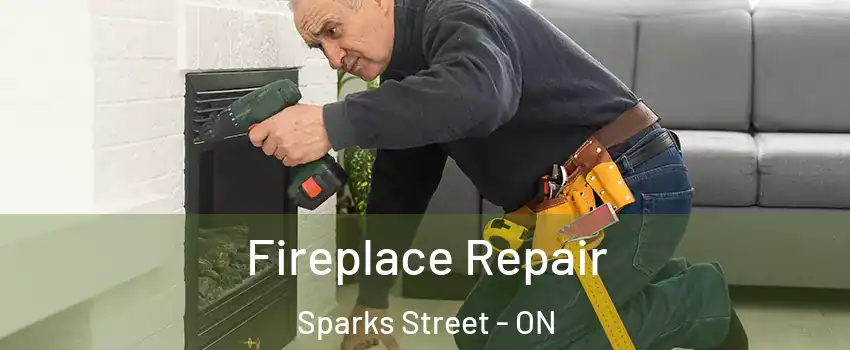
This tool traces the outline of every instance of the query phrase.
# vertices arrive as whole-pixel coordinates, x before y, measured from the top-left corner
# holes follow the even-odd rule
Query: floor
[[[733,292],[737,311],[748,332],[750,339],[750,350],[829,350],[850,349],[850,299],[846,295],[801,293],[797,291],[773,290]],[[411,310],[436,316],[453,316],[460,305],[460,301],[444,301],[405,299],[398,297],[397,290],[391,299],[392,313],[395,317],[404,311]],[[395,336],[404,350],[450,350],[457,349],[450,334],[431,335],[419,334],[412,335],[400,334]],[[320,341],[315,334],[303,335],[283,350],[335,350],[340,349],[341,336],[333,334],[323,337]],[[356,287],[344,286],[339,289],[338,298],[339,304],[328,317],[343,317],[349,312],[356,294]],[[383,346],[372,349],[384,350]]]

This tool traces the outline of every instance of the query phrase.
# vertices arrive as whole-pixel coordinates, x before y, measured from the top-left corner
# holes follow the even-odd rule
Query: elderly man
[[[540,204],[542,177],[565,163],[589,140],[599,142],[596,153],[606,152],[616,164],[635,201],[617,210],[622,220],[607,230],[600,247],[608,250],[598,263],[599,272],[637,349],[747,349],[747,337],[732,308],[723,272],[717,264],[691,264],[672,257],[687,224],[693,190],[675,135],[661,126],[652,111],[606,68],[537,13],[517,0],[296,0],[292,5],[296,27],[309,46],[322,51],[332,66],[368,80],[380,77],[383,84],[376,90],[349,95],[345,100],[320,106],[302,104],[288,108],[253,129],[249,135],[254,145],[290,166],[316,160],[331,150],[357,146],[377,150],[367,212],[371,214],[423,214],[438,184],[447,158],[452,157],[485,198],[511,213]],[[544,273],[526,285],[522,275],[483,275],[460,309],[458,317],[488,316],[487,332],[455,334],[455,341],[459,349],[602,349],[611,347],[576,276]],[[375,274],[359,276],[360,293],[351,316],[388,316],[388,292],[395,279]],[[387,248],[400,252],[411,247],[415,225],[400,224],[390,227],[369,226],[366,233],[374,252]],[[512,322],[521,311],[552,311],[556,316],[554,334],[520,334]],[[400,348],[392,336],[368,331],[360,326],[343,339],[343,350],[367,348],[381,341],[390,349]],[[496,326],[503,319],[513,326]]]

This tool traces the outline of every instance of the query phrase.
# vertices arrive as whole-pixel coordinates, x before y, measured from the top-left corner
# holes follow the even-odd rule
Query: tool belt
[[[634,202],[633,195],[624,180],[619,168],[611,158],[609,150],[653,125],[659,119],[646,105],[640,103],[591,136],[564,164],[555,164],[552,171],[541,178],[540,197],[519,210],[507,214],[502,218],[492,219],[485,228],[484,236],[495,250],[518,250],[531,239],[532,252],[543,252],[543,254],[532,254],[525,259],[532,265],[563,257],[568,258],[580,253],[579,258],[590,263],[596,271],[595,264],[587,252],[599,245],[604,237],[604,229],[617,222],[616,211]],[[618,350],[635,350],[634,345],[600,276],[582,271],[576,274],[613,349]],[[665,134],[640,147],[641,151],[629,151],[630,163],[644,161],[672,145],[671,134]]]
[[[504,217],[492,220],[485,229],[484,238],[492,243],[496,250],[510,249],[517,250],[528,240],[532,240],[530,248],[542,250],[550,260],[558,258],[555,254],[559,249],[565,249],[568,243],[580,244],[583,249],[592,249],[600,244],[604,235],[604,229],[617,221],[615,213],[625,206],[634,202],[633,195],[624,180],[619,168],[610,155],[609,150],[650,127],[660,119],[642,102],[625,112],[612,122],[601,128],[583,143],[564,164],[554,164],[551,172],[540,179],[540,195],[521,209],[508,213]],[[673,142],[667,134],[641,147],[645,150],[639,156],[645,160],[669,147]],[[535,255],[535,263],[541,262]],[[534,230],[532,235],[526,230]],[[521,226],[517,231],[515,225]]]

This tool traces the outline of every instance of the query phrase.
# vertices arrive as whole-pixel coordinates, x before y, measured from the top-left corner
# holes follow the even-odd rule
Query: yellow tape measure
[[[594,263],[588,251],[597,247],[604,238],[604,229],[619,221],[616,214],[617,206],[607,201],[599,207],[585,206],[578,211],[583,215],[560,229],[560,236],[564,243],[557,245],[562,249],[570,251],[573,257],[583,254],[584,261],[590,264],[591,271],[595,271]],[[611,345],[614,350],[634,350],[635,348],[614,304],[600,276],[591,272],[580,271],[575,274],[578,278]],[[497,218],[490,221],[485,227],[483,237],[498,251],[509,249],[516,251],[526,242],[530,239],[527,227],[505,218]],[[608,193],[615,192],[625,199],[614,198],[613,202],[621,207],[634,201],[627,188],[623,190],[609,186]],[[588,175],[591,184],[595,178],[595,171]],[[605,189],[598,189],[602,194],[606,194]],[[547,260],[555,260],[559,258],[555,257]]]
[[[582,186],[586,183],[599,195],[605,204],[596,208],[586,207],[578,209],[584,216],[561,230],[590,231],[599,232],[594,236],[586,238],[588,245],[582,247],[580,239],[573,239],[566,242],[563,248],[572,252],[574,256],[578,254],[584,254],[585,261],[591,263],[591,271],[595,271],[595,262],[591,260],[588,251],[597,247],[604,238],[604,229],[612,225],[618,221],[616,213],[620,208],[634,202],[633,195],[613,162],[605,162],[595,166],[583,179],[587,182],[578,181],[574,186]],[[635,347],[609,294],[600,276],[592,273],[580,273],[576,274],[614,350],[634,350]]]
[[[534,241],[532,247],[548,252],[547,255],[558,249],[570,250],[572,256],[583,255],[582,258],[591,265],[591,271],[596,271],[588,251],[600,245],[604,237],[604,230],[618,221],[616,213],[619,209],[634,202],[633,196],[614,163],[610,161],[598,164],[586,174],[575,179],[560,193],[566,200],[540,212],[520,211],[508,214],[513,220],[498,218],[491,220],[485,227],[483,237],[498,251],[509,249],[516,251],[530,239]],[[633,350],[636,349],[600,276],[591,272],[578,271],[577,276],[611,345],[614,350]],[[597,207],[589,189],[598,194],[604,204]],[[533,226],[540,231],[530,237],[528,229]],[[555,260],[559,257],[551,257],[547,260]],[[597,153],[601,152],[601,148],[597,148]],[[538,260],[533,264],[543,263]]]
[[[635,348],[614,304],[600,276],[596,274],[579,271],[575,273],[581,283],[611,345],[614,350],[634,350]],[[568,250],[575,256],[578,254],[584,254],[585,261],[589,263],[592,271],[595,263],[591,259],[587,247],[580,246],[579,242],[576,241],[568,243],[564,248]]]
[[[568,241],[562,248],[570,251],[572,256],[577,256],[584,253],[584,261],[590,264],[590,272],[584,271],[575,272],[579,280],[611,345],[614,350],[634,350],[635,348],[610,296],[600,276],[593,273],[595,263],[587,252],[600,244],[605,232],[601,232],[586,245],[582,245],[580,240]],[[498,251],[510,249],[515,251],[519,250],[524,241],[528,239],[528,230],[523,226],[504,218],[497,218],[491,220],[485,227],[483,237]]]

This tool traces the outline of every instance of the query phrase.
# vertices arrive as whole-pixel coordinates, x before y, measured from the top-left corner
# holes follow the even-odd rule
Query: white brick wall
[[[0,94],[7,115],[16,115],[8,136],[1,138],[4,161],[12,169],[0,183],[0,210],[7,212],[127,212],[180,213],[183,206],[183,94],[184,74],[191,70],[301,66],[300,83],[305,102],[322,104],[336,100],[336,76],[319,51],[307,49],[296,32],[286,0],[91,0],[82,3],[57,0],[34,2],[2,2],[0,13],[27,13],[20,16],[4,16],[0,29],[5,33],[24,33],[7,45],[18,55],[4,58],[6,67],[13,66],[18,74],[0,78],[11,94]],[[62,251],[85,274],[85,263],[103,265],[96,255],[82,259],[71,252],[98,244],[98,250],[125,249],[129,246],[155,249],[158,253],[129,263],[109,261],[117,275],[106,274],[47,306],[31,308],[25,303],[39,300],[0,301],[0,314],[8,315],[0,325],[0,349],[19,349],[22,344],[42,350],[183,349],[183,289],[182,226],[165,227],[160,235],[116,232],[111,246],[81,238],[67,242]],[[335,202],[333,198],[314,212],[301,211],[299,235],[301,248],[335,250]],[[298,309],[324,313],[335,305],[335,275],[319,276],[303,270],[299,273]],[[0,262],[5,252],[30,249],[35,242],[52,241],[57,231],[43,230],[17,235],[33,239],[0,239]],[[44,288],[44,283],[19,283],[11,292],[25,296],[29,289]],[[0,273],[36,274],[36,267],[10,268],[0,268]],[[31,92],[46,86],[55,92],[49,101]],[[21,116],[38,123],[19,123]]]
[[[92,157],[90,148],[93,100],[92,73],[90,54],[91,36],[88,9],[77,1],[47,0],[38,2],[20,1],[0,1],[0,46],[3,53],[0,57],[3,72],[0,76],[0,103],[4,111],[0,117],[4,127],[4,136],[0,138],[0,157],[3,161],[0,189],[0,212],[31,213],[60,212],[86,212],[91,209],[92,183]]]

